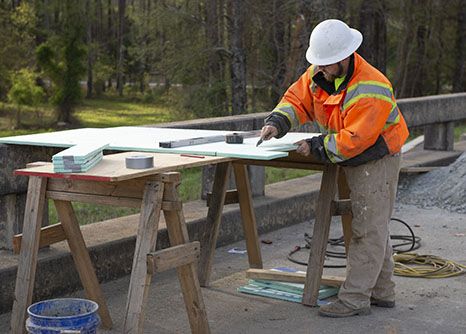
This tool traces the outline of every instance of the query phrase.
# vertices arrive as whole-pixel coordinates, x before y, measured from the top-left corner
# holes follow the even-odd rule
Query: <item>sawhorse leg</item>
[[[197,274],[196,262],[199,256],[199,243],[190,243],[182,209],[182,203],[178,196],[177,187],[180,181],[180,173],[165,173],[160,176],[160,181],[147,184],[145,189],[134,258],[126,309],[126,314],[124,328],[124,333],[142,333],[144,317],[144,311],[150,283],[154,272],[161,271],[171,268],[176,267],[187,311],[192,333],[210,333],[209,326]],[[163,209],[169,235],[171,247],[158,252],[154,252],[155,248],[161,208]]]
[[[37,262],[40,232],[43,214],[46,202],[45,195],[47,179],[40,177],[30,177],[29,180],[23,227],[23,232],[22,245],[20,253],[16,280],[15,295],[12,312],[11,323],[11,334],[21,334],[25,332],[26,309],[32,302],[33,291]]]
[[[108,308],[100,286],[82,234],[72,206],[69,201],[54,200],[57,211],[58,217],[61,223],[78,273],[85,291],[86,297],[96,302],[99,306],[99,315],[100,315],[103,327],[109,329],[112,327],[112,322]]]
[[[147,275],[147,254],[155,250],[157,234],[163,195],[164,183],[160,181],[148,182],[145,186],[138,228],[136,243],[126,307],[124,326],[124,333],[142,333],[144,317],[144,305],[150,283],[151,277]]]
[[[348,254],[349,245],[351,240],[352,234],[352,213],[350,212],[348,213],[342,214],[341,218],[342,224],[345,249],[346,254]],[[339,168],[338,179],[338,192],[340,200],[350,200],[350,190],[346,180],[346,176],[344,172],[343,168]]]
[[[242,220],[244,234],[250,268],[260,269],[263,268],[260,245],[259,241],[256,221],[252,201],[252,195],[247,168],[247,165],[241,164],[233,163],[236,185],[238,192],[238,196]]]
[[[196,261],[177,266],[177,272],[187,311],[192,333],[201,334],[208,334],[210,331],[205,308],[198,279],[197,266]],[[171,247],[185,244],[189,242],[189,238],[184,216],[182,209],[182,203],[177,192],[177,188],[180,182],[180,173],[168,173],[172,177],[171,182],[166,184],[163,199],[174,204],[179,207],[173,210],[163,210],[169,236],[170,243]]]
[[[230,168],[230,163],[217,164],[215,175],[211,199],[207,216],[207,221],[200,239],[201,243],[200,274],[199,274],[201,286],[208,286],[216,243],[223,210],[228,179]],[[250,268],[254,268],[259,269],[263,268],[260,246],[258,237],[257,226],[253,208],[250,184],[246,165],[233,163],[238,199],[241,213],[243,229],[245,238],[249,263]]]
[[[201,252],[199,266],[199,281],[201,286],[205,287],[209,286],[210,281],[210,277],[214,254],[219,231],[226,194],[228,179],[231,168],[231,162],[217,164],[216,166],[211,199],[206,219],[206,223],[202,228],[202,232],[200,235]]]
[[[322,180],[316,210],[312,241],[307,269],[303,298],[302,302],[304,305],[315,306],[317,305],[319,290],[322,276],[326,250],[329,234],[330,225],[332,217],[332,202],[334,201],[337,190],[338,166],[330,163],[323,171]]]

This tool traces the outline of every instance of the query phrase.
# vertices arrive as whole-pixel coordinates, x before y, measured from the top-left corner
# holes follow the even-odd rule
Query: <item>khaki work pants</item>
[[[343,167],[350,190],[353,217],[352,224],[352,238],[348,250],[346,280],[340,289],[338,297],[346,306],[356,309],[370,306],[370,297],[394,302],[395,296],[395,284],[393,280],[393,272],[394,266],[388,226],[391,216],[395,200],[400,164],[400,155],[393,156],[389,155],[377,160],[355,167]]]

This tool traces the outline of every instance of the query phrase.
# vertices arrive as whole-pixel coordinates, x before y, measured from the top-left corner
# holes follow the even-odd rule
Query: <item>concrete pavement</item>
[[[247,282],[244,272],[247,267],[247,255],[229,254],[228,250],[234,247],[244,248],[244,241],[217,248],[211,287],[202,289],[212,333],[388,333],[466,333],[466,304],[465,300],[466,282],[466,275],[445,279],[424,279],[401,277],[396,277],[397,289],[397,306],[393,309],[372,308],[372,315],[340,319],[322,318],[317,315],[317,309],[306,307],[301,304],[248,295],[237,292],[237,288]],[[432,254],[466,264],[466,216],[437,209],[427,210],[405,205],[398,205],[394,217],[404,219],[422,239],[422,247],[416,251],[420,254]],[[175,271],[172,270],[153,277],[147,306],[144,333],[155,333],[166,334],[190,332],[188,321]],[[265,268],[284,266],[305,270],[304,266],[293,264],[286,259],[287,254],[296,245],[304,245],[303,233],[312,231],[312,222],[305,222],[262,235],[260,239],[268,239],[272,241],[271,245],[261,244]],[[129,276],[103,284],[103,288],[115,326],[111,331],[99,330],[99,333],[118,333],[122,331],[123,319]],[[0,333],[8,333],[10,313],[0,315]],[[341,236],[341,227],[337,218],[332,224],[331,237]],[[408,233],[401,225],[392,224],[391,234]],[[325,274],[334,275],[344,275],[344,269],[325,269]],[[298,254],[298,258],[306,260],[308,254]],[[83,296],[82,290],[70,296]]]

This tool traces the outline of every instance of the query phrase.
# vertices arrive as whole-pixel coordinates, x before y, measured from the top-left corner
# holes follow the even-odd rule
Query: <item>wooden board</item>
[[[266,280],[286,282],[295,283],[305,283],[306,277],[306,273],[292,272],[283,272],[275,270],[257,269],[250,269],[246,271],[246,278],[258,280],[256,279]],[[338,287],[342,285],[345,279],[344,277],[331,276],[327,276],[323,275],[321,279],[321,284],[326,285]]]
[[[40,242],[40,232],[45,204],[45,194],[47,179],[32,176],[29,180],[28,191],[25,210],[23,236],[16,279],[15,291],[11,319],[11,333],[16,334],[21,334],[25,332],[24,324],[27,316],[26,309],[32,302],[34,282],[36,272],[38,251]]]
[[[86,173],[68,173],[66,174],[54,173],[52,163],[48,163],[41,166],[32,167],[23,169],[19,169],[15,171],[15,175],[44,176],[54,178],[69,178],[79,180],[110,181],[119,181],[142,177],[170,171],[178,170],[190,167],[194,167],[217,163],[230,161],[230,159],[221,157],[187,157],[176,154],[144,153],[146,155],[150,155],[154,157],[154,167],[146,169],[127,169],[125,165],[125,158],[129,156],[141,155],[141,152],[126,152],[110,155],[105,155],[101,162]]]

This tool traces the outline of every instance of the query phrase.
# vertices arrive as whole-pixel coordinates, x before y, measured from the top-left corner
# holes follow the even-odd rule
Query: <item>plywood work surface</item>
[[[15,171],[15,175],[39,176],[55,178],[65,178],[85,180],[106,181],[119,181],[137,178],[172,171],[188,168],[229,161],[231,159],[223,157],[195,156],[184,156],[177,154],[149,153],[145,152],[125,152],[123,153],[113,154],[104,156],[101,162],[85,173],[54,173],[52,163],[43,163],[42,165],[21,169]],[[154,167],[146,169],[127,169],[125,163],[125,158],[131,156],[138,156],[141,155],[154,156]]]

